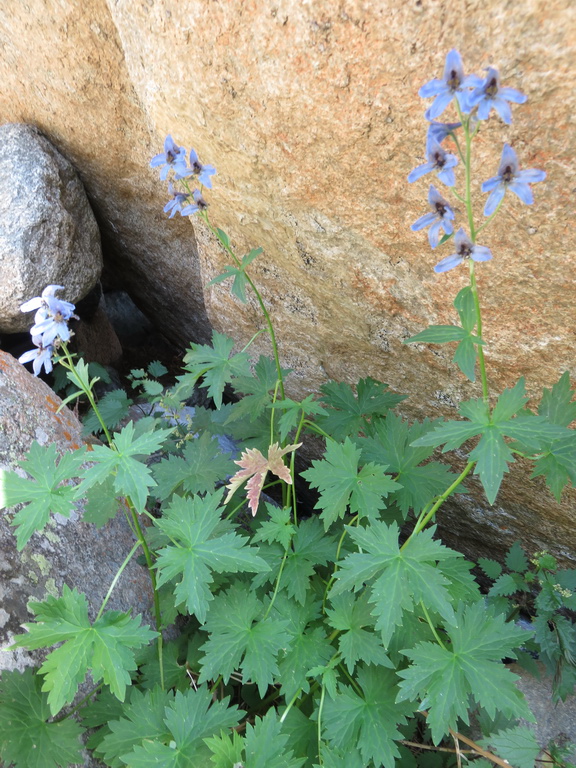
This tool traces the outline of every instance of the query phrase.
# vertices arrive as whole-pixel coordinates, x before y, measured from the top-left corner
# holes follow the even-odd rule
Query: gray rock
[[[33,323],[33,313],[23,315],[18,308],[25,301],[39,294],[49,284],[60,284],[67,287],[60,297],[75,303],[89,292],[99,278],[102,268],[102,257],[99,231],[84,189],[73,167],[35,127],[23,124],[0,125],[0,275],[0,332],[26,331]]]

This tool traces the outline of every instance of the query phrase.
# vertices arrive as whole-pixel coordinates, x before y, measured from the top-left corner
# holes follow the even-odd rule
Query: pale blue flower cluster
[[[502,87],[498,70],[489,66],[485,79],[476,75],[465,75],[461,56],[454,48],[446,56],[443,77],[431,80],[420,88],[419,96],[435,99],[424,115],[428,123],[425,147],[426,162],[413,169],[407,179],[411,183],[433,171],[446,187],[454,188],[456,184],[455,168],[458,164],[458,157],[445,150],[442,144],[449,136],[454,139],[462,163],[467,162],[455,133],[463,126],[468,141],[479,129],[481,122],[489,119],[493,109],[506,125],[512,122],[510,103],[523,104],[527,96],[512,88]],[[535,169],[521,170],[516,153],[509,144],[505,143],[497,175],[482,183],[482,192],[490,193],[484,208],[484,216],[489,217],[495,214],[509,188],[524,204],[533,204],[533,195],[529,184],[545,180],[546,172]],[[418,218],[411,227],[415,232],[430,226],[428,234],[431,247],[435,248],[453,235],[454,210],[434,187],[430,184],[428,200],[433,211]],[[434,268],[436,272],[445,272],[470,259],[474,261],[487,261],[493,257],[489,248],[478,245],[460,228],[454,237],[456,252],[441,260]],[[437,120],[452,101],[456,104],[459,122],[444,123]],[[463,201],[461,195],[453,191],[458,200]],[[441,229],[445,234],[440,241]]]
[[[154,156],[150,162],[151,167],[160,167],[160,180],[166,180],[169,173],[173,172],[173,181],[179,181],[191,177],[196,177],[200,185],[212,189],[212,176],[216,174],[215,166],[202,164],[195,150],[191,149],[189,153],[189,165],[187,161],[185,148],[176,144],[169,134],[164,141],[164,152]],[[169,187],[169,194],[173,196],[164,208],[164,212],[169,213],[171,218],[178,212],[182,216],[188,216],[206,208],[207,204],[202,195],[201,190],[195,188],[191,193],[186,183],[184,189],[177,189],[170,180]]]
[[[43,291],[40,297],[34,297],[21,305],[20,310],[24,312],[36,311],[33,325],[30,332],[35,349],[28,351],[19,357],[19,363],[32,362],[34,375],[39,375],[43,366],[47,374],[52,371],[52,354],[61,342],[66,342],[70,340],[72,333],[68,326],[68,321],[73,318],[78,319],[74,313],[75,305],[69,302],[56,298],[55,293],[60,290],[64,290],[64,286],[56,285],[48,285]]]

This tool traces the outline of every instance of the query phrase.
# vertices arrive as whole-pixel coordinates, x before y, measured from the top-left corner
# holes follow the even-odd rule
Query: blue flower
[[[475,75],[465,76],[461,57],[457,50],[453,49],[446,56],[443,79],[433,79],[421,87],[418,95],[423,98],[435,97],[434,101],[425,114],[426,119],[431,120],[439,117],[455,96],[462,111],[467,113],[467,99],[468,93],[465,89],[476,87],[482,83],[482,79]]]
[[[429,188],[428,200],[433,211],[424,215],[411,225],[411,231],[419,231],[430,225],[428,235],[431,248],[435,248],[438,244],[440,236],[440,229],[442,228],[446,234],[452,234],[454,230],[451,222],[455,217],[454,212],[449,204],[438,192],[432,184]]]
[[[190,175],[194,172],[186,168],[186,151],[184,147],[178,147],[169,134],[164,141],[164,153],[160,153],[154,156],[150,162],[151,167],[163,166],[160,172],[160,179],[165,180],[170,170],[174,170],[179,178]]]
[[[411,183],[425,175],[433,171],[437,171],[438,178],[447,186],[455,186],[455,177],[453,169],[458,163],[458,159],[455,155],[447,153],[436,140],[432,138],[427,142],[426,151],[428,162],[419,166],[412,170],[408,177],[408,182]]]
[[[171,210],[170,219],[179,211],[182,217],[195,214],[198,210],[207,208],[208,205],[202,196],[199,190],[195,189],[192,194],[176,191],[171,183],[169,185],[169,192],[173,195],[173,199],[166,204],[163,210],[167,213]],[[191,196],[195,202],[186,204]]]
[[[43,366],[46,373],[50,373],[53,369],[52,360],[52,355],[55,348],[51,345],[44,346],[42,340],[42,336],[33,336],[32,341],[36,346],[36,348],[25,353],[17,359],[21,364],[33,362],[33,371],[35,376],[39,375]]]
[[[483,120],[488,119],[491,109],[494,108],[504,122],[509,125],[512,121],[511,109],[508,102],[522,104],[526,102],[527,98],[524,94],[514,89],[507,87],[503,89],[500,85],[499,71],[491,67],[487,69],[487,76],[480,86],[475,89],[470,95],[468,99],[469,112],[476,106],[478,107],[478,119]]]
[[[72,333],[68,327],[68,320],[72,317],[76,317],[73,313],[74,305],[63,301],[53,296],[48,296],[46,300],[47,305],[43,313],[45,317],[40,317],[35,323],[30,330],[32,336],[42,336],[42,346],[46,347],[53,344],[54,340],[58,337],[61,341],[66,342],[71,338]]]
[[[482,192],[491,192],[486,202],[483,215],[489,216],[494,212],[502,200],[508,188],[517,195],[522,202],[529,205],[533,203],[533,195],[529,184],[543,181],[546,177],[546,172],[536,169],[519,170],[519,162],[515,151],[509,144],[505,144],[502,153],[501,161],[498,170],[498,175],[482,183]]]
[[[432,140],[440,144],[447,138],[450,133],[454,131],[462,125],[462,122],[445,123],[430,121],[427,133],[427,137],[426,140],[427,144]]]
[[[434,267],[434,271],[438,273],[449,271],[468,259],[478,262],[489,261],[492,257],[492,253],[487,247],[474,245],[465,232],[463,228],[460,228],[455,236],[456,253],[444,258]]]
[[[216,174],[216,169],[211,165],[204,165],[199,162],[198,156],[194,149],[191,149],[189,157],[190,159],[190,165],[192,172],[198,176],[198,180],[202,186],[203,185],[211,189],[212,187],[210,176]]]

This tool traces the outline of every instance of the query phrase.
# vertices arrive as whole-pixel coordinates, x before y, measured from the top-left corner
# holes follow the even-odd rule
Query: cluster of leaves
[[[534,474],[545,474],[555,494],[572,476],[572,432],[566,428],[576,415],[567,375],[545,393],[537,415],[526,408],[523,382],[502,394],[492,412],[479,400],[461,405],[462,421],[408,423],[392,410],[404,399],[368,377],[354,388],[342,383],[327,383],[320,397],[297,401],[280,397],[275,363],[262,356],[252,367],[246,353],[233,354],[233,340],[215,332],[212,345],[193,345],[186,357],[185,372],[171,390],[155,385],[162,368],[133,373],[152,406],[140,420],[126,422],[130,399],[115,392],[101,400],[100,417],[113,433],[110,445],[95,444],[88,457],[83,450],[59,458],[54,448],[34,444],[22,467],[27,477],[5,471],[0,478],[5,507],[26,504],[12,519],[20,549],[45,526],[52,511],[67,514],[83,498],[85,519],[101,527],[118,512],[148,517],[152,524],[144,528],[162,616],[155,632],[131,615],[102,609],[91,623],[85,596],[65,586],[60,596],[29,604],[35,616],[14,646],[35,649],[54,647],[36,674],[4,673],[0,683],[0,755],[15,767],[65,766],[78,760],[78,736],[82,729],[94,729],[87,746],[111,768],[202,765],[218,768],[274,768],[451,765],[450,752],[433,754],[415,747],[453,744],[454,733],[469,735],[473,716],[484,731],[480,746],[521,768],[532,764],[538,749],[531,730],[516,724],[517,718],[533,718],[503,659],[529,660],[535,651],[557,679],[557,696],[565,697],[576,683],[574,626],[576,571],[557,571],[555,560],[542,552],[530,563],[517,547],[509,554],[506,571],[490,560],[479,563],[494,584],[486,597],[471,574],[473,564],[435,538],[435,529],[421,522],[458,476],[431,457],[436,446],[459,447],[466,439],[480,438],[471,455],[491,501],[513,452],[539,452]],[[317,501],[307,507],[275,476],[256,499],[257,515],[246,514],[245,488],[229,480],[236,470],[235,456],[265,454],[272,444],[299,443],[305,430],[326,440],[325,454],[296,478]],[[514,600],[520,593],[535,594],[533,631],[524,629],[514,620]],[[206,388],[218,409],[186,409],[185,400],[197,384]],[[89,674],[98,691],[71,719],[66,712]],[[158,635],[179,615],[180,637],[159,646]],[[280,453],[273,472],[286,476],[277,463],[294,459]]]

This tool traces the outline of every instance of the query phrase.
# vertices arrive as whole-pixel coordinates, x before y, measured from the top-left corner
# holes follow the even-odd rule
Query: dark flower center
[[[57,323],[63,322],[64,321],[64,317],[63,316],[60,312],[56,312],[54,316],[54,321]]]
[[[436,202],[435,205],[436,213],[440,216],[438,217],[443,218],[446,213],[446,207],[443,203],[439,202]]]
[[[458,255],[465,259],[470,258],[472,251],[472,247],[469,243],[463,242],[458,247]]]
[[[200,174],[202,171],[203,167],[201,163],[197,160],[193,163],[192,167],[195,174]]]
[[[166,162],[169,164],[173,164],[177,158],[177,157],[176,153],[172,150],[168,150],[166,153]]]
[[[493,77],[486,86],[485,89],[486,95],[493,99],[497,94],[499,89],[498,86],[498,82],[496,77]]]
[[[199,209],[202,210],[206,209],[208,207],[208,203],[205,201],[203,197],[199,196],[196,201],[197,204]]]
[[[512,167],[509,165],[507,165],[501,175],[501,177],[504,183],[509,183],[513,180],[514,176],[514,172]]]
[[[432,157],[434,161],[435,167],[439,168],[443,168],[445,164],[446,160],[444,154],[438,151],[435,151]]]
[[[457,71],[454,69],[452,69],[448,78],[446,82],[451,91],[457,90],[460,85],[460,78]]]

